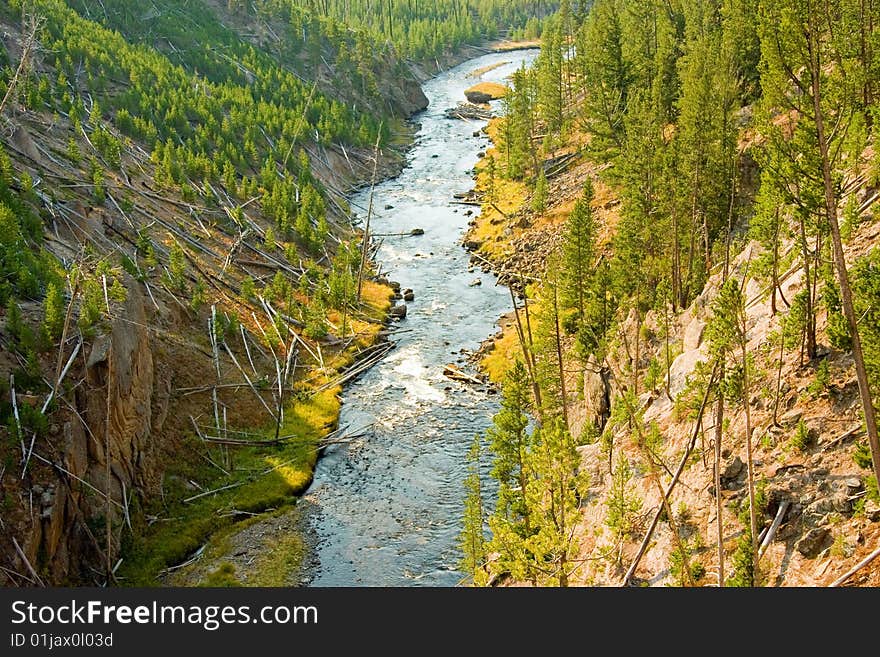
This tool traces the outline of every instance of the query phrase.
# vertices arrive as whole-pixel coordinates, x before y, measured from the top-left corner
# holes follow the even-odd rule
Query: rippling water
[[[408,317],[398,324],[397,346],[376,366],[344,390],[340,425],[354,429],[370,425],[367,435],[353,443],[330,448],[319,461],[312,486],[307,493],[310,525],[317,537],[317,564],[310,583],[314,586],[455,586],[462,578],[456,567],[467,452],[475,434],[484,432],[497,408],[497,398],[484,388],[454,382],[443,376],[444,365],[462,358],[461,350],[472,350],[497,330],[496,319],[511,309],[509,294],[490,274],[468,271],[469,256],[459,243],[469,220],[467,206],[452,204],[453,194],[472,188],[471,171],[489,140],[473,136],[485,123],[445,119],[443,112],[464,99],[464,90],[479,80],[502,81],[524,62],[532,62],[536,49],[486,55],[470,60],[424,84],[430,107],[415,118],[421,125],[407,168],[397,177],[376,186],[370,230],[376,233],[399,233],[422,227],[426,234],[418,237],[385,237],[377,257],[388,277],[415,291],[415,300],[408,303]],[[351,199],[356,207],[368,207],[369,189]],[[476,78],[467,74],[477,69],[502,62],[506,63]],[[477,276],[483,285],[469,286]]]

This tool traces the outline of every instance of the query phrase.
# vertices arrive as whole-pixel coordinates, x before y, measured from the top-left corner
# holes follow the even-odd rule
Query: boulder
[[[31,160],[38,164],[43,164],[43,158],[32,137],[26,128],[20,125],[12,127],[13,132],[12,137],[13,144],[21,151],[25,153]]]
[[[470,103],[479,104],[487,103],[493,100],[499,99],[505,96],[508,90],[506,86],[502,84],[493,82],[480,82],[467,89],[464,93],[467,99]]]
[[[796,549],[803,555],[808,558],[814,558],[826,547],[831,543],[831,532],[826,528],[820,527],[809,530],[796,544]]]
[[[707,350],[705,344],[701,344],[700,348],[685,351],[677,356],[672,363],[670,374],[670,391],[673,397],[677,396],[685,387],[689,378],[693,373],[698,362],[706,360],[706,354]]]
[[[685,329],[683,339],[683,346],[685,351],[688,351],[696,349],[700,347],[705,327],[705,323],[698,319],[693,319],[687,326]]]
[[[475,279],[469,283],[469,287],[481,286],[482,282],[480,278]]]
[[[406,289],[403,293],[403,300],[409,302],[413,301],[414,299],[414,291],[411,289]]]
[[[866,501],[864,507],[864,511],[865,515],[870,521],[875,522],[880,522],[880,504],[870,499]]]
[[[744,464],[739,456],[735,456],[725,467],[721,474],[721,479],[730,481],[736,479],[740,474],[744,468]]]
[[[804,513],[809,519],[814,521],[819,520],[827,514],[835,510],[835,505],[834,500],[830,497],[823,497],[808,504],[805,509]]]
[[[799,409],[794,409],[789,411],[782,415],[779,419],[780,424],[787,426],[794,425],[801,419],[803,415],[803,411]]]
[[[405,318],[407,314],[407,304],[398,304],[393,306],[389,312],[392,318],[401,319]]]
[[[464,93],[468,101],[475,104],[481,104],[486,103],[492,100],[492,96],[485,92],[477,90],[469,90]]]
[[[410,232],[411,237],[412,236],[420,236],[425,234],[425,233],[424,229],[418,228],[413,228]]]
[[[861,479],[857,477],[852,477],[845,480],[847,491],[851,496],[862,490],[863,486]]]

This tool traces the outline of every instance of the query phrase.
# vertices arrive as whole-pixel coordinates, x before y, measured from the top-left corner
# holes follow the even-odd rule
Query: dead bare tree
[[[360,303],[362,292],[362,286],[367,257],[369,242],[369,230],[373,204],[373,200],[377,174],[379,149],[381,134],[381,124],[377,136],[373,156],[373,166],[371,182],[371,187],[362,243],[361,252],[361,260],[358,275],[357,296],[356,294],[357,303]]]
[[[27,77],[32,69],[34,54],[38,47],[38,35],[46,19],[24,9],[22,17],[22,51],[16,70],[8,84],[6,92],[0,103],[0,116],[15,96],[21,80]]]
[[[674,476],[663,494],[661,502],[645,535],[638,551],[622,581],[621,586],[629,585],[642,558],[647,551],[654,532],[661,517],[666,509],[666,504],[672,491],[685,468],[698,439],[702,425],[702,417],[708,403],[711,389],[716,379],[718,371],[718,363],[716,362],[705,388],[703,398],[698,411],[694,426],[694,430]]]

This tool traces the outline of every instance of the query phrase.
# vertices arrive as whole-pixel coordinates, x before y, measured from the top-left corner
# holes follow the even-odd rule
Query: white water
[[[414,228],[425,229],[420,237],[385,237],[377,258],[390,278],[415,291],[395,347],[381,362],[344,390],[340,426],[372,427],[367,435],[353,444],[331,447],[318,462],[314,482],[306,495],[310,524],[317,536],[317,564],[310,578],[312,586],[455,586],[463,576],[456,569],[467,452],[475,434],[484,433],[497,409],[497,398],[486,389],[451,381],[443,375],[443,367],[451,362],[463,367],[461,349],[472,350],[497,330],[496,319],[510,310],[509,293],[489,274],[468,271],[469,256],[460,243],[469,221],[465,206],[453,204],[453,193],[470,190],[478,152],[490,146],[485,136],[473,136],[485,123],[445,119],[442,112],[464,100],[464,90],[480,80],[501,81],[538,54],[535,49],[485,55],[468,61],[424,84],[430,107],[414,118],[422,125],[402,174],[375,187],[371,231],[378,233],[407,233]],[[368,189],[352,199],[355,207],[368,207]],[[478,77],[469,76],[474,70],[502,62],[506,63]],[[479,275],[482,286],[468,285]]]

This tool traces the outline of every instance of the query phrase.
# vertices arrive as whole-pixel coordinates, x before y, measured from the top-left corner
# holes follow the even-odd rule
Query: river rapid
[[[376,258],[386,276],[415,291],[406,318],[396,323],[395,346],[384,359],[344,389],[340,425],[355,430],[368,426],[365,435],[349,444],[330,446],[318,461],[313,483],[304,496],[305,521],[313,538],[312,569],[307,583],[312,586],[455,586],[461,581],[457,543],[463,505],[466,455],[475,435],[484,433],[498,409],[499,397],[488,387],[452,381],[442,373],[449,362],[467,370],[465,355],[498,330],[496,321],[511,309],[509,293],[491,274],[469,269],[469,255],[460,243],[469,221],[468,206],[456,204],[453,194],[471,189],[478,153],[490,145],[485,135],[473,136],[486,122],[447,119],[443,112],[465,99],[464,90],[479,81],[503,81],[524,63],[528,66],[538,54],[536,48],[484,55],[464,62],[423,84],[429,107],[413,118],[420,126],[405,169],[397,176],[375,186],[370,228],[382,242]],[[367,188],[350,199],[365,219],[371,191]],[[390,236],[422,228],[422,236]],[[501,64],[481,74],[475,71]]]

